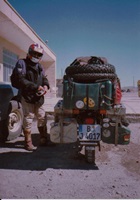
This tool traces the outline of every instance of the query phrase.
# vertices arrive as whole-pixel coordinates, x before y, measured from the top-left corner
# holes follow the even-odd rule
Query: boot
[[[40,135],[40,146],[46,146],[47,144],[47,127],[45,126],[40,126],[42,127],[38,127],[38,128]]]
[[[48,134],[47,133],[47,129],[46,124],[45,126],[39,127],[38,128],[40,135],[40,146],[52,146],[55,144],[51,142]]]
[[[36,146],[35,148],[33,144],[32,145],[31,131],[29,130],[24,130],[25,142],[25,149],[29,151],[30,151],[36,150]]]

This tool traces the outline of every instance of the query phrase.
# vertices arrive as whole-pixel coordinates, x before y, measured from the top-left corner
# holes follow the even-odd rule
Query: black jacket
[[[27,102],[29,103],[42,105],[44,102],[44,96],[37,96],[36,93],[39,86],[44,86],[45,84],[48,88],[48,89],[50,88],[48,80],[44,74],[43,68],[42,67],[40,63],[33,63],[30,59],[26,58],[27,59],[19,59],[16,64],[17,70],[18,68],[19,80],[20,87],[19,91],[20,95],[24,97],[26,101]],[[26,69],[26,72],[25,74],[24,70],[22,69]]]

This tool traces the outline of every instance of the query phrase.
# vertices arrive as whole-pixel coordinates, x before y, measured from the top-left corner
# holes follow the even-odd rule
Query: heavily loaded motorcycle
[[[126,109],[122,103],[121,105],[121,88],[120,81],[116,73],[115,67],[107,62],[107,59],[103,57],[89,56],[91,57],[78,57],[66,68],[64,77],[63,78],[63,100],[58,101],[54,108],[55,118],[54,122],[52,124],[50,132],[50,138],[52,142],[57,143],[77,143],[79,153],[83,147],[85,150],[85,157],[87,162],[95,164],[95,150],[98,146],[100,151],[101,147],[101,141],[109,144],[122,145],[129,144],[130,140],[130,134],[131,132],[128,127],[128,123],[125,117],[126,113]]]

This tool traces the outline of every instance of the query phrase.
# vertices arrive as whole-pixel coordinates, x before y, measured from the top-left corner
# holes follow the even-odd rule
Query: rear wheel
[[[86,160],[88,163],[92,163],[95,164],[95,147],[93,146],[85,146],[85,156]]]

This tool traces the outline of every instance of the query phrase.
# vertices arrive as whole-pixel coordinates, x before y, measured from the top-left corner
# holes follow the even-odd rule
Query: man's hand
[[[37,96],[41,96],[46,94],[48,90],[48,87],[46,86],[43,87],[41,86],[38,87],[38,91],[37,94],[36,92]]]
[[[41,86],[39,86],[38,89],[38,91],[43,90],[45,89]]]
[[[47,93],[48,89],[48,87],[46,85],[43,87],[45,91],[45,95]]]
[[[38,94],[39,96],[44,95],[47,93],[48,89],[49,88],[45,85],[46,86],[41,87],[43,86],[39,86],[38,89]]]

